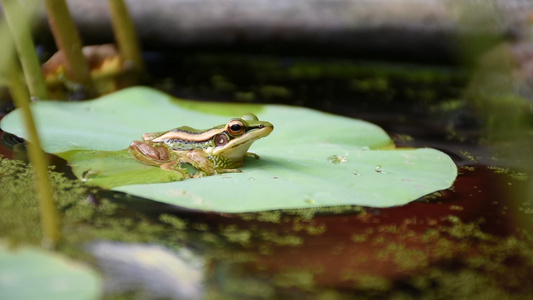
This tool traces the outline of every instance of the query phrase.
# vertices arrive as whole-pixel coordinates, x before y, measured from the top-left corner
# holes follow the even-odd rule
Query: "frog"
[[[257,140],[268,136],[275,127],[267,121],[260,121],[255,114],[248,113],[239,118],[232,118],[227,123],[202,130],[192,128],[188,126],[182,126],[166,131],[142,134],[142,141],[134,140],[128,148],[131,157],[138,161],[148,165],[157,166],[164,170],[175,171],[189,177],[199,177],[227,173],[234,173],[243,172],[238,168],[244,165],[244,157],[249,156],[259,159],[259,155],[248,151],[252,144]],[[182,165],[187,163],[199,171],[193,175],[189,175],[188,169]]]

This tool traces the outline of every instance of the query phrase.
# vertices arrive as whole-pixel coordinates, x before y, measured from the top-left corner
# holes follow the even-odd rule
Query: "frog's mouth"
[[[237,138],[231,140],[224,146],[219,148],[215,148],[213,152],[214,155],[222,155],[227,158],[235,160],[236,159],[241,159],[246,153],[254,141],[267,136],[272,132],[274,128],[272,124],[268,123],[263,125],[262,127],[257,127],[250,129],[243,135]]]

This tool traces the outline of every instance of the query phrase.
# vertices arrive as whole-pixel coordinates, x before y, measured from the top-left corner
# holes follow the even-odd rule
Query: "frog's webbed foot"
[[[160,168],[164,170],[170,171],[177,172],[183,175],[185,178],[190,176],[187,171],[187,170],[181,167],[181,163],[180,165],[179,162],[175,161],[170,161],[170,162],[160,165]]]
[[[239,173],[243,171],[235,168],[217,168],[214,162],[207,158],[203,152],[195,150],[187,151],[186,155],[181,157],[180,161],[184,163],[188,163],[200,171],[193,177],[199,177],[212,175],[226,173]]]
[[[260,159],[260,156],[255,153],[249,152],[248,153],[247,151],[246,156],[251,156],[257,159]]]

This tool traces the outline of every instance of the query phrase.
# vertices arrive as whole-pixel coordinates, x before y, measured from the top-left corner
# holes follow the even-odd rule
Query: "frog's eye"
[[[238,120],[231,120],[227,125],[227,130],[230,135],[234,137],[239,136],[243,134],[245,130],[245,127],[242,121]]]
[[[224,134],[219,134],[215,136],[215,141],[214,139],[215,144],[217,147],[226,145],[228,141],[228,137]]]

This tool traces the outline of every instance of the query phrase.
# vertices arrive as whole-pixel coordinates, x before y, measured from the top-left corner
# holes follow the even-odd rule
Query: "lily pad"
[[[52,252],[30,247],[22,247],[14,249],[8,249],[5,244],[0,242],[0,299],[39,299],[39,300],[50,299],[58,300],[63,299],[100,299],[102,287],[101,278],[93,271],[85,266]]]
[[[246,212],[279,209],[307,208],[320,206],[353,205],[384,207],[403,205],[427,194],[450,187],[457,175],[456,166],[446,154],[434,149],[395,149],[391,138],[378,126],[364,121],[337,116],[309,109],[279,105],[227,104],[178,100],[151,88],[136,87],[123,90],[91,101],[71,103],[52,101],[40,101],[32,106],[45,151],[56,154],[68,160],[75,174],[89,183],[153,200],[196,209],[224,212]],[[123,151],[134,140],[140,140],[142,133],[162,131],[184,125],[196,128],[206,128],[223,123],[249,112],[255,113],[260,119],[271,122],[275,128],[271,135],[254,143],[250,151],[260,155],[262,159],[246,158],[242,173],[233,173],[183,180],[176,173],[136,162]],[[16,110],[4,118],[1,123],[2,129],[25,138],[29,137],[22,127],[20,111]]]

